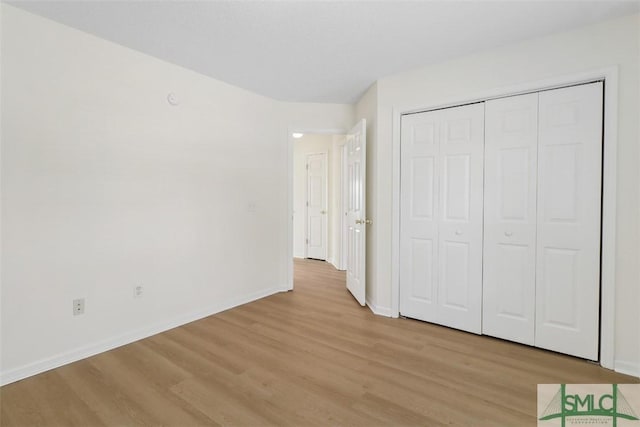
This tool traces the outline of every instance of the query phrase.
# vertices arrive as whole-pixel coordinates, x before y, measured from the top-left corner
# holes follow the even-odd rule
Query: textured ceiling
[[[9,1],[12,5],[226,82],[276,99],[292,101],[352,103],[378,78],[395,73],[525,39],[544,35],[639,11],[639,1],[504,1],[500,2],[480,1],[377,1],[27,1],[21,2]]]

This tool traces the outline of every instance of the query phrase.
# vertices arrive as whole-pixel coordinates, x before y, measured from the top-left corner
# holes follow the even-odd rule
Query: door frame
[[[618,65],[578,73],[558,76],[495,89],[487,90],[466,96],[447,97],[436,102],[405,106],[394,106],[392,114],[392,222],[391,313],[392,317],[398,317],[400,290],[399,282],[400,214],[400,128],[402,115],[457,106],[470,103],[581,84],[600,80],[604,81],[604,96],[602,196],[601,251],[600,351],[599,364],[605,368],[614,369],[615,361],[615,300],[616,280],[615,269],[616,247],[617,158],[618,108]]]
[[[326,212],[326,227],[324,227],[324,240],[326,247],[326,254],[325,261],[328,261],[329,245],[329,235],[328,231],[329,227],[329,191],[330,193],[329,184],[329,170],[328,166],[329,160],[329,150],[313,152],[306,153],[306,165],[308,165],[308,157],[314,155],[324,155],[325,159],[324,168],[325,207],[324,208]],[[307,167],[305,178],[305,199],[306,203],[305,208],[305,236],[304,257],[308,259],[309,219],[309,208],[308,204],[309,198],[309,171]]]
[[[283,291],[291,291],[294,287],[294,281],[293,272],[294,268],[293,243],[293,207],[294,202],[293,181],[293,174],[294,168],[293,155],[294,145],[297,139],[293,138],[293,133],[333,135],[346,135],[349,130],[338,128],[309,128],[292,125],[287,126],[287,133],[286,137],[287,143],[286,161],[287,167],[287,188],[286,192],[287,214],[286,218],[287,222],[286,250],[287,256],[285,261],[286,281],[283,287]]]

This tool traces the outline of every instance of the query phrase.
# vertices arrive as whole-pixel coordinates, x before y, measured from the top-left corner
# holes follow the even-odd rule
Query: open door
[[[366,122],[363,118],[356,125],[347,135],[346,149],[347,161],[347,204],[346,208],[347,226],[347,288],[361,305],[365,306],[366,288],[365,282],[366,262],[366,225],[371,224],[370,220],[366,219],[366,211],[365,207],[366,195]]]

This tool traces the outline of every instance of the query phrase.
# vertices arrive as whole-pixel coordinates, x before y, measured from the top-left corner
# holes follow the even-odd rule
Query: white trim
[[[628,375],[640,378],[640,363],[635,363],[626,361],[616,360],[615,363],[615,371],[619,373]]]
[[[366,304],[375,315],[377,315],[387,317],[393,317],[391,308],[378,306],[374,304],[368,299],[366,299]]]
[[[337,264],[335,260],[336,259],[328,259],[327,262],[333,266],[336,270],[340,271],[340,269]]]
[[[401,193],[400,182],[400,137],[401,119],[402,111],[394,107],[392,121],[392,219],[392,240],[391,291],[391,315],[395,318],[399,318],[399,298],[400,292],[399,287],[400,265],[400,260],[399,256],[400,252],[400,198]]]
[[[618,116],[618,67],[613,67],[601,73],[604,80],[604,96],[603,169],[602,173],[603,179],[602,214],[601,269],[600,363],[604,368],[614,369],[615,351],[615,306],[616,284],[616,234],[617,224],[616,220],[617,200],[617,150]]]
[[[615,335],[615,289],[616,285],[615,268],[616,246],[617,161],[618,95],[618,66],[612,66],[569,75],[566,75],[489,90],[465,97],[456,96],[433,104],[394,107],[392,121],[392,148],[393,152],[392,185],[393,190],[392,207],[392,297],[391,305],[393,318],[399,316],[399,267],[400,193],[400,121],[403,114],[449,107],[492,99],[600,80],[604,80],[604,137],[603,180],[602,245],[601,283],[600,363],[604,368],[614,369]]]
[[[93,356],[104,352],[154,335],[215,314],[283,291],[282,287],[275,287],[252,293],[238,298],[233,298],[223,303],[219,303],[164,321],[84,346],[7,371],[0,373],[0,386],[8,384],[61,366]]]
[[[293,252],[293,205],[294,201],[293,192],[293,173],[294,169],[293,150],[295,140],[292,135],[294,133],[319,134],[339,135],[348,133],[343,129],[332,128],[322,129],[317,129],[303,128],[290,125],[287,129],[287,133],[286,137],[287,143],[287,219],[287,256],[285,262],[286,279],[285,290],[293,290],[294,285],[293,274],[294,268],[293,261],[294,257]]]

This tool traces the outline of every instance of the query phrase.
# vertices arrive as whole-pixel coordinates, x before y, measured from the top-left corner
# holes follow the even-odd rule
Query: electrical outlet
[[[84,314],[85,308],[85,300],[86,299],[83,298],[79,299],[74,299],[73,302],[73,315],[75,316]]]
[[[144,289],[142,285],[136,285],[134,288],[134,298],[138,298],[142,297]]]

